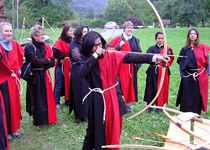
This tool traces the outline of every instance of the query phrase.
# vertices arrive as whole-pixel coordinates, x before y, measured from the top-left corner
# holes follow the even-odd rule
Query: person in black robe
[[[32,115],[33,117],[33,124],[38,131],[42,130],[42,126],[48,124],[55,123],[57,122],[56,109],[56,102],[52,89],[52,80],[50,75],[49,68],[54,67],[55,63],[55,60],[53,56],[53,51],[52,51],[50,46],[46,44],[45,45],[44,33],[45,35],[45,30],[42,26],[38,25],[35,25],[35,26],[31,28],[31,32],[32,44],[27,45],[25,49],[25,56],[27,61],[31,62],[33,69],[33,74],[31,78],[27,83],[26,100],[26,109],[30,116]]]
[[[188,32],[185,46],[182,48],[179,55],[183,56],[187,56],[187,58],[178,58],[177,61],[178,65],[179,63],[179,67],[181,78],[181,80],[179,89],[177,97],[176,106],[180,105],[180,111],[187,112],[193,112],[199,114],[201,114],[201,110],[202,110],[206,113],[207,111],[208,99],[209,79],[207,69],[208,71],[209,64],[208,57],[208,53],[210,49],[210,46],[206,45],[207,44],[200,43],[199,34],[198,30],[194,28],[191,28]]]
[[[159,84],[160,84],[162,68],[161,63],[157,62],[158,63],[154,63],[149,66],[146,72],[147,75],[145,92],[144,99],[147,103],[147,105],[150,104],[150,103],[155,96],[158,90]],[[174,58],[173,56],[168,63],[166,65],[166,71],[163,84],[163,88],[162,88],[160,93],[156,101],[155,102],[157,106],[163,106],[164,104],[168,104],[168,97],[169,83],[169,79],[170,73],[169,66],[171,66],[173,62]],[[148,48],[147,53],[162,54],[163,54],[164,48],[164,42],[163,33],[161,32],[157,32],[155,35],[156,44]],[[167,47],[167,53],[168,55],[172,55],[173,53],[172,49],[168,46]],[[160,113],[161,111],[161,109],[156,109],[156,113]],[[147,112],[150,112],[152,109],[150,106],[147,110]]]
[[[80,77],[78,74],[79,63],[77,62],[80,60],[81,56],[80,51],[82,43],[82,39],[83,37],[89,30],[88,26],[82,25],[78,25],[74,33],[74,38],[70,44],[69,53],[70,59],[72,64],[70,80],[70,100],[69,111],[70,115],[73,109],[74,111],[75,119],[77,123],[83,122],[86,121],[87,123],[87,115],[88,105],[88,101],[85,101],[83,104],[82,101],[83,97],[88,93],[88,83],[85,79]]]
[[[123,25],[123,34],[119,37],[114,38],[113,40],[108,43],[108,46],[114,47],[117,49],[115,50],[124,51],[129,51],[129,48],[131,52],[142,52],[140,46],[140,40],[131,34],[133,34],[133,23],[130,21],[125,21]],[[133,74],[129,68],[129,74],[127,77],[127,81],[125,81],[121,79],[121,82],[122,86],[121,93],[123,94],[124,92],[124,95],[123,95],[125,99],[126,105],[128,109],[128,111],[133,111],[132,104],[134,102],[138,102],[138,89],[137,84],[138,86],[137,79],[137,73],[141,65],[142,64],[139,64],[133,63]],[[130,96],[125,95],[126,91],[125,93],[123,86],[126,86],[127,88],[128,81],[130,77],[130,73],[132,75],[133,85],[132,85],[134,89],[134,99],[132,99],[132,94],[129,92],[128,92]],[[122,74],[126,75],[123,73],[122,73]],[[124,83],[122,83],[122,82],[126,82]],[[124,42],[127,41],[129,42]],[[131,90],[130,88],[129,90]]]
[[[3,107],[5,106],[1,103],[3,103],[3,98],[0,90],[0,149],[3,150],[7,150],[9,146],[8,143],[7,131],[6,126],[6,114],[5,116],[3,109],[4,111]],[[0,58],[1,60],[1,56]]]
[[[88,117],[88,127],[86,131],[86,134],[83,145],[83,150],[93,150],[91,149],[102,150],[101,145],[115,145],[120,143],[120,135],[122,127],[122,120],[121,107],[116,90],[117,83],[117,78],[120,68],[123,63],[150,63],[158,61],[162,61],[166,62],[167,60],[161,56],[156,56],[137,54],[128,54],[113,52],[103,51],[106,47],[106,42],[103,38],[99,33],[94,31],[90,31],[83,37],[82,44],[81,53],[83,54],[83,58],[79,61],[80,65],[78,72],[80,76],[84,77],[88,80],[90,88],[90,92],[84,98],[88,97],[89,102]]]

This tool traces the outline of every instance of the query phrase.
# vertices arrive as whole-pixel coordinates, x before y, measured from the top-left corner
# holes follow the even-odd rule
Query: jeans
[[[55,81],[56,81],[55,85],[54,94],[56,101],[56,105],[59,104],[60,104],[60,98],[62,87],[64,86],[63,82],[64,84],[64,76],[62,72],[62,69],[60,67],[56,67],[55,76]]]

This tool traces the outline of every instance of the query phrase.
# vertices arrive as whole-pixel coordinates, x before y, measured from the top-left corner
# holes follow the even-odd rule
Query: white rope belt
[[[51,77],[49,73],[49,70],[46,70],[47,75],[49,79],[49,84],[52,80]]]
[[[16,84],[18,88],[20,95],[21,95],[23,90],[22,85],[16,74],[15,75],[14,70],[11,70],[12,74],[11,72],[11,76],[15,78],[16,82]],[[19,83],[19,84],[18,85],[18,83]]]
[[[130,66],[132,64],[129,64],[129,72],[130,78],[132,78]]]
[[[63,63],[62,61],[62,65],[61,69],[62,67],[62,72],[65,77],[64,72],[64,62],[66,59],[69,60],[69,61],[71,64],[70,59],[69,57],[65,57]],[[70,74],[69,72],[69,76],[70,78]]]
[[[118,81],[116,84],[106,89],[102,90],[99,88],[92,88],[94,89],[89,88],[89,90],[90,90],[88,94],[83,98],[82,103],[84,103],[85,99],[93,92],[97,92],[101,94],[103,99],[104,105],[103,121],[103,123],[104,125],[105,119],[106,106],[105,101],[104,92],[109,90],[113,88],[118,85]]]
[[[193,77],[196,82],[196,77],[200,75],[200,74],[204,72],[205,68],[200,68],[198,69],[189,69],[192,70],[196,70],[194,71],[198,70],[202,70],[201,69],[203,70],[199,73],[195,72],[193,73],[189,73],[189,72],[185,70],[185,72],[189,75],[183,76],[182,77],[186,78],[192,76],[193,76]]]
[[[154,65],[155,67],[155,74],[157,74],[157,68],[159,67],[163,68],[162,67],[161,65]]]

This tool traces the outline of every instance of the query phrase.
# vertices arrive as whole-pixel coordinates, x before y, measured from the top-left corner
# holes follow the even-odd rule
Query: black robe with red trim
[[[117,53],[113,52],[113,53],[106,52],[105,56],[103,58],[95,59],[92,55],[81,60],[80,62],[81,64],[79,68],[79,75],[86,78],[89,82],[91,89],[98,88],[102,90],[106,90],[104,93],[104,99],[100,93],[96,92],[91,93],[88,98],[89,102],[88,117],[88,124],[87,133],[84,142],[83,149],[92,149],[101,150],[101,145],[111,145],[120,144],[120,137],[122,125],[122,116],[120,116],[118,99],[115,87],[111,87],[116,84],[118,75],[123,64],[124,63],[152,63],[152,55],[134,55],[128,54],[126,55],[122,53]],[[103,119],[104,115],[104,109],[105,111],[105,124]],[[106,107],[104,107],[104,100],[105,102]],[[105,89],[110,88],[109,91]]]
[[[146,86],[145,90],[144,101],[146,101],[148,105],[149,104],[155,96],[159,88],[162,72],[162,63],[157,63],[159,64],[151,64],[148,68],[146,72],[147,76],[146,81]],[[169,79],[170,73],[169,66],[171,66],[173,62],[174,58],[175,57],[171,57],[169,62],[166,64],[167,68],[165,72],[165,75],[163,85],[159,95],[157,99],[156,104],[158,106],[163,106],[164,104],[168,104],[168,99],[169,83]],[[163,54],[164,48],[163,50],[163,46],[159,48],[157,45],[154,45],[148,48],[147,53]],[[171,53],[173,56],[173,52],[171,48],[169,47],[167,47],[167,51]]]
[[[54,48],[58,50],[63,54],[65,55],[64,61],[63,64],[63,68],[64,78],[65,100],[69,100],[70,99],[69,96],[70,80],[71,63],[69,57],[69,51],[70,43],[64,41],[60,39],[58,40],[57,40],[55,44],[54,44],[52,48]],[[56,69],[56,68],[59,62],[59,60],[57,60],[55,66],[55,71]],[[56,81],[56,77],[55,75],[54,82],[54,87],[55,89]]]
[[[52,81],[49,70],[35,70],[33,71],[33,75],[31,78],[27,83],[26,102],[26,109],[29,114],[29,115],[33,115],[33,123],[35,126],[39,126],[47,124],[55,123],[57,122],[56,107],[56,103],[52,88]],[[25,56],[30,55],[36,55],[38,59],[43,59],[47,58],[51,59],[53,57],[53,53],[50,46],[46,44],[45,43],[46,55],[41,54],[37,49],[36,54],[32,45],[28,45],[25,49]],[[42,66],[38,67],[41,68]]]
[[[7,120],[7,128],[9,132],[18,132],[16,131],[20,128],[21,112],[20,93],[20,76],[18,72],[22,66],[24,53],[24,49],[15,41],[11,40],[12,46],[12,50],[7,52],[8,54],[8,58],[2,46],[0,46],[0,52],[2,56],[0,72],[1,77],[0,81],[1,85],[4,88],[0,89],[5,91],[2,94],[4,98],[4,104],[8,106],[5,106],[6,112],[10,112],[6,114],[7,118],[11,118]]]
[[[0,92],[0,149],[3,150],[9,150],[9,145],[7,132],[6,117],[3,98],[1,91]]]
[[[136,102],[138,101],[137,82],[137,73],[139,68],[137,64],[133,63],[134,64],[123,64],[122,68],[121,66],[120,74],[119,72],[121,86],[125,102]],[[113,47],[114,47],[122,41],[126,42],[125,43],[121,48],[120,51],[141,52],[141,49],[139,45],[140,41],[136,37],[132,36],[133,37],[129,40],[128,41],[124,39],[123,35],[122,35],[118,37],[117,37],[110,41],[107,45]]]
[[[73,48],[78,48],[79,52],[80,50],[82,45],[78,42],[74,40],[73,40],[69,49],[69,53],[72,64],[71,74],[70,81],[70,90],[69,88],[70,97],[69,114],[74,110],[75,119],[83,119],[87,118],[88,106],[88,100],[87,100],[84,102],[82,102],[83,99],[88,92],[88,88],[89,86],[88,81],[78,75],[79,63],[73,59],[72,54],[72,52],[71,54]]]
[[[201,114],[201,110],[205,111],[206,114],[208,102],[208,96],[209,80],[208,73],[206,69],[207,68],[209,63],[208,58],[208,53],[210,49],[210,46],[206,45],[207,44],[200,43],[198,47],[183,47],[180,52],[181,57],[182,56],[187,56],[187,58],[178,58],[177,62],[179,65],[180,69],[181,81],[177,98],[176,106],[180,105],[180,110],[184,112],[192,112],[196,113]],[[186,76],[190,75],[186,72],[199,74],[198,76],[194,78],[193,76],[186,77]]]

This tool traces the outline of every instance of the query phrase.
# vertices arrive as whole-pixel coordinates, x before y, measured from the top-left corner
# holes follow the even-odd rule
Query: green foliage
[[[125,19],[131,15],[132,9],[129,5],[127,1],[125,0],[109,0],[105,10],[104,17],[105,15],[105,20],[108,21],[115,21],[119,24],[122,24],[125,20]]]
[[[86,15],[86,19],[94,19],[94,12],[92,7],[90,7],[87,12]]]
[[[51,2],[51,0],[35,0],[37,1],[31,0],[20,0],[19,7],[18,16],[20,24],[22,23],[24,17],[25,17],[28,23],[32,26],[37,23],[41,23],[43,16],[48,21],[50,25],[59,26],[62,21],[67,20],[73,20],[75,17],[73,10],[66,6],[67,2],[71,2],[71,0],[66,1],[64,0],[60,1],[58,0],[54,0],[54,3]],[[6,0],[4,3],[6,7],[6,14],[10,21],[11,19],[12,21],[12,4],[10,0]],[[16,17],[16,6],[14,11],[15,15],[15,19]],[[16,27],[16,23],[15,21],[15,25]]]
[[[200,23],[202,23],[203,28],[207,22],[209,22],[208,17],[209,19],[210,13],[210,1],[208,0],[157,0],[159,1],[154,1],[154,4],[163,19],[171,19],[171,21],[173,25],[171,26],[175,26],[176,24],[189,27],[191,25],[196,26]]]
[[[32,117],[29,117],[25,110],[26,104],[25,94],[26,90],[26,81],[21,80],[23,87],[23,92],[21,96],[22,116],[21,124],[19,132],[21,135],[21,139],[16,139],[10,143],[10,150],[41,150],[45,149],[50,150],[81,150],[86,130],[88,124],[84,123],[77,125],[75,121],[74,114],[68,115],[69,109],[64,103],[64,98],[61,99],[62,109],[57,111],[58,122],[56,124],[44,126],[43,131],[36,131],[32,124]],[[149,65],[143,64],[138,73],[138,94],[139,102],[133,104],[134,112],[126,114],[124,118],[121,136],[121,144],[133,144],[142,145],[140,144],[148,145],[163,146],[163,144],[144,141],[135,141],[129,137],[137,137],[143,139],[147,139],[164,142],[165,140],[153,134],[153,132],[159,132],[167,136],[167,132],[170,121],[163,113],[157,115],[154,110],[150,113],[144,113],[131,120],[127,121],[126,118],[136,113],[142,109],[147,105],[143,100],[144,93],[145,89],[146,79],[146,74],[145,72]],[[171,72],[169,90],[169,99],[167,107],[179,110],[179,107],[175,107],[176,99],[180,82],[179,66],[176,62],[178,58],[175,58],[174,62],[170,68]],[[173,50],[175,55],[178,55],[183,45],[184,45],[189,28],[183,28],[179,29],[166,29],[167,39],[168,44]],[[160,31],[159,27],[154,29],[142,29],[134,30],[134,36],[140,39],[141,43],[140,44],[143,51],[145,53],[149,46],[156,44],[154,38],[156,32]],[[198,28],[199,33],[201,42],[210,45],[209,36],[210,28]],[[206,119],[210,119],[210,110],[208,106],[207,114],[202,113]],[[56,29],[56,33],[60,34],[62,29]],[[53,68],[49,71],[51,71],[52,81],[54,76],[53,73]],[[55,39],[54,42],[58,37],[54,37],[54,34],[52,34],[53,39]],[[47,34],[51,32],[50,30],[47,30]],[[210,97],[209,99],[208,105],[210,105]]]
[[[95,20],[91,20],[89,26],[92,28],[103,28],[103,27],[106,22],[104,19],[93,19]]]

